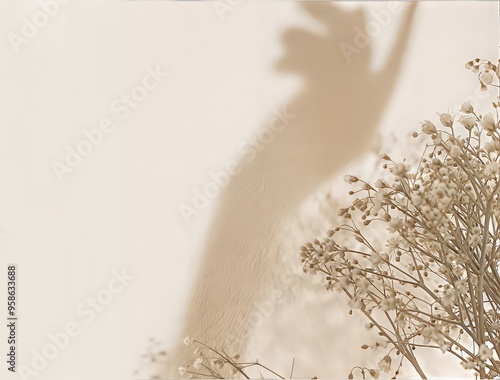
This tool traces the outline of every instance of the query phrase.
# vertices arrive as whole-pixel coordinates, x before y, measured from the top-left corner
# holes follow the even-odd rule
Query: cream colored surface
[[[70,1],[16,55],[6,34],[20,32],[24,17],[30,17],[40,9],[37,1],[5,1],[0,6],[1,96],[4,107],[0,117],[0,232],[8,235],[0,245],[0,280],[8,263],[19,265],[19,364],[29,365],[33,352],[50,342],[48,334],[61,331],[70,320],[79,322],[82,330],[36,379],[129,379],[152,335],[164,340],[170,348],[176,346],[188,305],[190,288],[196,278],[219,197],[187,225],[178,210],[179,204],[191,202],[194,188],[201,188],[210,180],[209,173],[220,169],[237,156],[237,146],[264,126],[276,110],[300,96],[306,82],[300,71],[286,75],[275,70],[275,63],[285,54],[302,54],[289,45],[282,46],[282,35],[292,28],[312,29],[321,34],[325,30],[297,4],[282,2],[244,2],[221,20],[211,3]],[[379,130],[403,135],[419,126],[419,122],[458,104],[477,89],[476,79],[462,65],[474,57],[497,58],[497,2],[439,3],[424,2],[418,8],[402,71],[386,111],[380,115]],[[50,165],[65,158],[65,145],[73,146],[82,139],[82,130],[96,128],[102,118],[112,117],[118,127],[60,184]],[[160,65],[170,75],[123,121],[109,109],[118,97],[143,81],[148,66]],[[121,270],[125,266],[136,278],[89,324],[77,313],[78,306],[107,286],[112,270]],[[394,21],[373,40],[375,70],[382,67],[400,26]],[[349,171],[364,160],[361,153],[353,152],[350,163]],[[364,4],[362,8],[384,8],[384,3]],[[298,198],[315,192],[315,181]],[[0,288],[0,310],[4,310],[5,294]],[[340,6],[343,12],[356,10],[356,6]],[[332,113],[342,116],[345,109],[336,110],[332,104]],[[349,83],[344,70],[336,73]],[[315,118],[304,109],[302,117]],[[0,369],[4,377],[5,365],[2,361]],[[332,140],[331,149],[338,149]]]

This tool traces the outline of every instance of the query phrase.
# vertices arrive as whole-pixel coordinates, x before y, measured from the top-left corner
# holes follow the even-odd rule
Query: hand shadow
[[[296,73],[304,79],[303,89],[284,109],[295,117],[280,131],[275,133],[273,139],[253,156],[241,157],[239,164],[241,170],[221,192],[198,275],[188,307],[182,336],[189,336],[215,347],[224,347],[226,351],[242,353],[251,330],[248,318],[264,285],[275,279],[276,248],[276,230],[308,195],[339,172],[346,164],[363,154],[371,142],[398,79],[406,49],[416,5],[412,3],[406,7],[397,37],[384,67],[374,73],[370,68],[372,57],[372,44],[347,57],[340,47],[341,43],[353,44],[356,26],[364,30],[367,21],[363,10],[347,12],[332,4],[319,2],[312,3],[304,2],[299,6],[327,28],[326,34],[317,34],[303,29],[293,28],[283,33],[285,53],[276,66],[279,71]],[[192,348],[180,346],[171,354],[169,376],[176,377],[176,367],[193,359]]]

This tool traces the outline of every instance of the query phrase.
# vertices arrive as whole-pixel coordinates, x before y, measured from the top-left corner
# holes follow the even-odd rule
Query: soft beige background
[[[280,33],[291,26],[314,28],[314,22],[291,2],[244,2],[221,20],[211,3],[131,2],[119,1],[73,0],[63,7],[17,55],[9,44],[7,33],[19,33],[25,16],[29,18],[40,9],[37,1],[4,0],[0,6],[0,99],[3,105],[0,120],[0,232],[8,235],[0,245],[0,282],[4,284],[6,264],[15,263],[19,266],[19,327],[18,364],[29,364],[33,352],[49,342],[47,335],[62,330],[68,321],[77,321],[83,329],[36,379],[129,379],[152,335],[174,345],[210,218],[213,204],[187,225],[178,212],[178,204],[191,201],[193,188],[199,188],[209,180],[208,173],[222,168],[235,155],[238,144],[259,129],[267,121],[272,109],[284,105],[300,88],[300,78],[275,74],[271,64],[281,56]],[[425,2],[420,5],[402,76],[381,127],[383,134],[392,131],[403,135],[419,126],[419,122],[458,104],[478,88],[474,76],[463,69],[465,61],[477,57],[495,59],[498,49],[497,2]],[[117,122],[117,129],[61,184],[51,170],[51,162],[64,158],[64,145],[74,146],[82,137],[82,129],[95,128],[101,118],[114,117],[109,108],[115,99],[143,80],[146,67],[159,65],[171,74],[126,120]],[[75,313],[79,304],[106,287],[112,271],[127,267],[136,279],[89,325]],[[373,41],[376,51],[374,66],[381,65],[398,25],[395,21]],[[0,330],[1,353],[5,352],[5,330]],[[361,5],[371,9],[384,8],[383,3]],[[4,310],[5,294],[0,288],[0,310]],[[6,373],[4,360],[0,364],[1,377]]]

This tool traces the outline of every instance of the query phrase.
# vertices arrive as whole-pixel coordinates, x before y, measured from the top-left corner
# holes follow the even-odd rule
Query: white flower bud
[[[450,148],[449,155],[453,158],[457,158],[461,153],[461,149],[460,147],[456,145],[452,145]]]
[[[344,181],[348,183],[354,183],[358,181],[359,179],[357,177],[350,175],[345,175],[344,177]]]
[[[499,148],[495,142],[491,141],[486,143],[485,142],[484,148],[486,152],[491,153],[495,151]]]
[[[444,353],[445,353],[450,349],[451,345],[447,344],[445,344],[443,343],[440,347],[441,351]]]
[[[386,355],[378,364],[379,370],[385,372],[389,372],[391,369],[391,364],[392,360],[390,356]]]
[[[479,79],[482,84],[486,86],[490,85],[493,81],[493,76],[489,70],[487,70],[480,74],[480,76]]]
[[[471,130],[476,124],[476,117],[473,115],[462,115],[459,119],[459,123],[463,125],[466,129]]]
[[[474,110],[472,105],[468,102],[464,102],[461,107],[461,111],[468,114],[473,112]]]
[[[180,366],[179,365],[178,370],[179,375],[183,376],[184,375],[186,371],[186,367],[182,366]]]
[[[490,114],[486,114],[488,115],[485,115],[480,123],[483,128],[488,131],[491,132],[495,131],[496,127],[496,123],[492,115]]]
[[[434,124],[427,120],[426,120],[424,124],[422,126],[422,131],[427,134],[431,134],[436,133],[436,129],[434,125]]]
[[[443,126],[450,127],[453,125],[453,120],[452,116],[448,113],[442,113],[440,116],[440,122],[441,122]]]

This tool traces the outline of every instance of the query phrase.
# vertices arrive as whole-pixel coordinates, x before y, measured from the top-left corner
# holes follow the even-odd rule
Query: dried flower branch
[[[300,249],[305,272],[324,275],[327,290],[338,289],[348,297],[350,306],[361,311],[369,321],[367,327],[378,329],[381,340],[366,348],[390,348],[375,371],[359,368],[364,379],[365,372],[378,379],[379,371],[390,372],[393,357],[399,356],[409,362],[422,378],[427,378],[414,351],[425,348],[436,348],[457,358],[465,368],[474,371],[482,378],[493,378],[500,375],[500,276],[499,272],[500,206],[500,140],[498,111],[500,103],[493,104],[494,114],[479,115],[469,103],[463,104],[459,115],[440,114],[440,128],[430,121],[423,122],[422,133],[413,133],[414,137],[425,136],[428,141],[418,164],[413,168],[405,162],[395,162],[386,154],[380,156],[390,174],[373,185],[349,174],[344,179],[358,188],[349,194],[358,196],[350,206],[340,210],[339,214],[346,222],[329,231],[325,240],[308,243]],[[465,66],[477,74],[483,91],[492,86],[498,87],[499,67],[488,61],[476,59]],[[368,236],[377,226],[385,228],[384,244],[379,244]],[[347,244],[339,242],[348,235]]]
[[[258,361],[250,362],[240,361],[240,354],[230,355],[223,349],[216,349],[204,343],[186,337],[183,344],[193,346],[196,358],[190,362],[178,368],[179,374],[182,376],[187,375],[191,378],[196,378],[200,379],[207,378],[215,378],[220,379],[238,377],[242,377],[248,379],[257,377],[250,374],[249,369],[259,369],[259,378],[265,378],[265,373],[267,373],[269,378],[275,378],[284,379],[286,378]],[[293,359],[290,377],[291,379],[293,375],[294,361]],[[261,371],[264,371],[264,375]]]
[[[500,76],[500,65],[495,65],[490,61],[477,58],[474,60],[466,63],[465,68],[475,73],[478,73],[478,78],[480,82],[481,88],[482,91],[486,91],[489,86],[499,87],[499,83],[494,83],[496,74],[497,80]]]

